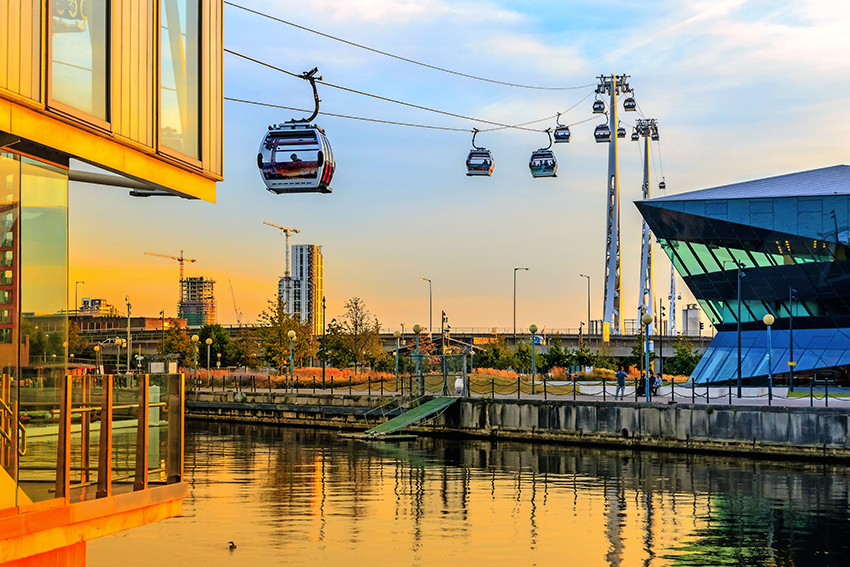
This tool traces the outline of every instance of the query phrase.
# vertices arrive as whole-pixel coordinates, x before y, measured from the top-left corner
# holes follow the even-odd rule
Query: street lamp
[[[789,368],[789,391],[794,392],[794,367],[796,366],[796,362],[794,362],[793,351],[793,306],[792,301],[797,298],[793,295],[796,290],[789,286],[789,302],[788,306],[789,318],[789,360],[788,364]]]
[[[513,325],[514,347],[517,343],[516,326],[516,272],[519,270],[523,270],[527,271],[530,269],[526,267],[515,267],[513,270]]]
[[[77,315],[79,311],[78,296],[78,285],[82,283],[82,284],[86,284],[85,283],[84,281],[76,281],[75,284],[75,297],[74,314]]]
[[[424,394],[424,380],[421,375],[420,370],[420,353],[419,348],[420,340],[419,336],[422,330],[420,325],[416,324],[413,328],[413,331],[416,337],[416,371],[418,386],[421,384],[421,388],[420,391],[423,396]]]
[[[96,344],[93,348],[95,355],[96,373],[99,374],[101,373],[101,369],[100,346]]]
[[[532,371],[531,390],[532,396],[535,392],[535,379],[536,375],[535,352],[535,335],[538,329],[536,325],[532,324],[529,328],[531,335],[531,342],[532,364]]]
[[[590,349],[590,332],[591,302],[591,278],[589,275],[581,274],[579,276],[587,279],[587,311],[588,345],[588,349]]]
[[[290,343],[290,350],[289,354],[290,362],[290,391],[292,391],[294,387],[294,359],[293,354],[294,344],[294,340],[296,337],[296,332],[293,330],[289,330],[287,333]]]
[[[429,333],[433,333],[432,316],[433,311],[432,306],[432,282],[430,279],[421,277],[419,281],[427,281],[429,284],[429,329],[428,327]]]
[[[726,263],[731,263],[735,264],[737,271],[737,294],[736,298],[737,306],[737,398],[742,398],[742,354],[741,331],[741,306],[742,302],[741,291],[741,278],[745,276],[743,272],[744,264],[736,261],[727,260],[723,262],[724,268]],[[729,403],[731,406],[732,400],[732,386],[730,380],[729,389]]]
[[[396,393],[398,390],[398,386],[399,376],[398,372],[399,360],[399,344],[400,332],[396,330],[393,334],[396,341],[395,366],[395,387]]]
[[[769,401],[770,406],[772,403],[772,359],[771,327],[775,321],[774,316],[768,313],[763,317],[763,321],[767,328],[767,335],[768,349],[767,360],[769,381],[768,385]]]
[[[194,382],[197,386],[197,377],[198,355],[198,346],[199,336],[196,334],[191,336],[191,340],[193,344],[194,366]]]
[[[217,353],[217,369],[220,369],[221,359],[221,353]]]
[[[644,367],[645,379],[645,394],[647,403],[651,401],[650,392],[651,386],[649,382],[649,326],[653,321],[653,316],[648,313],[644,313],[641,318],[644,325],[645,344],[644,348],[645,352],[645,363]]]
[[[326,375],[326,304],[325,295],[322,298],[322,389],[326,388],[325,387]]]
[[[208,382],[210,382],[211,384],[210,367],[210,348],[213,341],[209,336],[205,341],[205,343],[207,346],[207,372]]]
[[[117,351],[116,360],[116,374],[120,373],[121,348],[122,344],[122,339],[120,338],[116,338]]]

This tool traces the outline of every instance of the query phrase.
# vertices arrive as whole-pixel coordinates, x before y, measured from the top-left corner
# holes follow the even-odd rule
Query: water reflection
[[[191,488],[184,505],[184,516],[90,543],[89,566],[113,566],[118,556],[123,566],[148,565],[155,558],[179,565],[368,565],[548,565],[556,562],[583,565],[848,565],[848,468],[712,457],[609,451],[555,446],[423,439],[401,444],[365,443],[337,439],[333,434],[297,429],[193,423],[187,430],[186,465]],[[231,555],[226,546],[230,539],[239,546]]]

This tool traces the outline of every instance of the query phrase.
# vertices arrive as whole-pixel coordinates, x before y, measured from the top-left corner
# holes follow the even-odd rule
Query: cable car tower
[[[654,317],[653,269],[652,254],[652,235],[645,218],[642,223],[641,265],[640,278],[640,289],[638,307],[638,321],[645,312]],[[650,140],[658,140],[657,119],[636,119],[635,132],[644,139],[644,166],[642,191],[644,200],[651,199],[650,178]],[[647,334],[653,333],[653,323],[647,326]]]
[[[283,235],[285,233],[286,241],[285,245],[286,251],[286,259],[284,281],[284,297],[282,298],[285,310],[289,310],[289,303],[291,294],[290,255],[290,233],[300,233],[300,230],[271,223],[264,220],[263,224],[279,229]]]
[[[618,136],[610,136],[609,144],[608,174],[606,179],[607,187],[607,204],[606,258],[605,271],[603,320],[603,334],[606,327],[611,334],[622,334],[622,323],[620,315],[621,305],[620,254],[620,217],[618,171]],[[633,93],[628,83],[629,75],[614,75],[609,76],[600,75],[596,95],[610,94],[608,120],[608,132],[616,132],[619,123],[617,116],[617,95]],[[629,95],[624,104],[624,109],[631,112],[635,109],[634,99]],[[604,102],[600,110],[601,99],[594,102],[594,113],[604,113]]]

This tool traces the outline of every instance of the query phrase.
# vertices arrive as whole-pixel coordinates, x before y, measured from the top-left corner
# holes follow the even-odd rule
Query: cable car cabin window
[[[259,151],[258,162],[263,180],[267,189],[275,193],[320,192],[331,193],[330,184],[335,168],[334,157],[327,139],[316,126],[282,126],[267,132]]]
[[[557,162],[554,154],[550,151],[537,151],[532,154],[529,165],[533,177],[556,177],[557,169]]]
[[[568,127],[559,128],[556,128],[553,134],[554,140],[557,143],[566,142],[570,142],[570,131]]]
[[[466,163],[468,176],[489,176],[492,174],[494,167],[494,161],[490,152],[488,151],[471,151],[468,156]]]

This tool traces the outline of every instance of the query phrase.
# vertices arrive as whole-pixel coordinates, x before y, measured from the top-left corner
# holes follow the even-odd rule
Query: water
[[[850,469],[841,466],[512,443],[420,439],[403,443],[366,443],[340,439],[328,431],[191,422],[187,428],[186,472],[191,491],[184,502],[184,516],[92,541],[88,548],[88,567],[171,565],[212,567],[289,565],[424,566],[641,565],[850,566]],[[230,539],[238,546],[233,552],[228,549]]]

